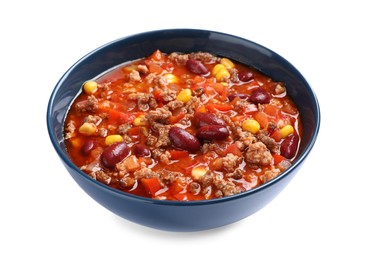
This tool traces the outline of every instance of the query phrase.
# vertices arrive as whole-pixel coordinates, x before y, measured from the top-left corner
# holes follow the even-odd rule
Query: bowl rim
[[[49,99],[46,116],[48,133],[54,148],[61,159],[65,163],[82,177],[103,189],[115,194],[121,196],[147,203],[164,205],[187,206],[214,204],[232,201],[260,192],[275,184],[284,178],[300,165],[301,165],[309,154],[315,143],[319,132],[321,120],[321,116],[319,103],[315,93],[309,84],[303,76],[291,63],[274,51],[262,45],[247,39],[235,35],[211,30],[179,28],[177,29],[162,29],[142,32],[125,36],[109,42],[89,52],[74,63],[63,75],[58,81],[53,90]],[[187,201],[161,200],[143,197],[125,192],[111,187],[92,178],[77,167],[62,150],[56,137],[52,127],[52,108],[57,94],[68,75],[82,62],[105,48],[118,42],[130,40],[134,38],[151,35],[174,32],[177,33],[181,31],[187,33],[199,32],[204,33],[212,33],[223,36],[238,39],[252,44],[258,48],[266,50],[296,71],[305,83],[307,90],[310,94],[314,102],[315,118],[315,127],[310,141],[306,146],[304,150],[296,159],[289,168],[273,179],[257,187],[234,195],[204,200]],[[65,115],[63,121],[65,120]]]

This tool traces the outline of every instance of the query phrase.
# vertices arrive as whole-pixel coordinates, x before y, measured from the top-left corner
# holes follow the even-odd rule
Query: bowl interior
[[[282,174],[286,174],[294,168],[306,157],[315,142],[319,127],[320,115],[318,103],[315,95],[303,76],[286,60],[274,52],[253,42],[235,36],[217,32],[200,30],[180,29],[147,32],[120,39],[105,45],[93,51],[82,58],[69,69],[58,82],[51,96],[47,113],[48,128],[52,143],[59,155],[68,166],[79,171],[69,160],[63,138],[63,124],[66,114],[71,103],[81,89],[81,85],[87,80],[95,77],[105,71],[124,62],[145,57],[158,49],[166,53],[175,52],[191,52],[204,51],[228,58],[255,68],[276,80],[285,82],[288,93],[296,103],[300,112],[303,125],[303,137],[298,158],[289,170]]]

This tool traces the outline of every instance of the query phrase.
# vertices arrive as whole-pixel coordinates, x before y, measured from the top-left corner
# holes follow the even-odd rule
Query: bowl
[[[54,148],[66,169],[81,188],[98,203],[119,216],[135,223],[158,229],[172,231],[196,231],[210,229],[233,223],[249,216],[264,207],[282,191],[299,170],[313,147],[317,137],[320,124],[320,111],[317,99],[312,89],[305,79],[295,67],[275,52],[254,42],[235,36],[219,32],[205,30],[187,29],[170,29],[146,32],[118,39],[98,48],[83,57],[67,70],[55,86],[49,101],[47,111],[47,123],[49,135]],[[83,82],[98,75],[115,66],[125,62],[148,56],[158,49],[165,53],[178,52],[191,52],[204,51],[228,58],[253,67],[278,81],[285,82],[288,94],[292,97],[299,109],[303,126],[303,138],[300,145],[298,157],[288,169],[277,177],[266,183],[254,189],[232,196],[202,201],[170,201],[149,199],[128,194],[105,185],[91,178],[72,163],[67,154],[63,134],[63,124],[70,105],[80,90]]]

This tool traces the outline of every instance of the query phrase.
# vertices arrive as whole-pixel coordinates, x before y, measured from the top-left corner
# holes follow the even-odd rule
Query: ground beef
[[[155,146],[156,148],[163,147],[170,145],[171,143],[169,136],[169,131],[171,127],[170,125],[165,125],[165,126],[158,128],[158,138],[156,144],[155,142]]]
[[[188,185],[188,189],[192,194],[196,195],[200,193],[201,188],[200,184],[194,181],[192,182]]]
[[[171,154],[169,152],[162,149],[157,148],[152,150],[152,157],[157,160],[165,164],[169,164],[171,156]]]
[[[172,111],[173,111],[184,106],[184,103],[182,101],[178,100],[175,100],[171,101],[167,104],[165,105]]]
[[[199,97],[203,94],[205,93],[205,89],[202,87],[201,87],[194,89],[192,92],[193,96],[195,96]]]
[[[177,92],[174,90],[166,88],[165,88],[161,91],[161,95],[162,99],[166,102],[169,102],[175,100],[177,95]]]
[[[208,170],[204,175],[200,177],[199,181],[200,183],[204,188],[209,186],[213,183],[214,177],[214,175],[212,171]]]
[[[271,169],[265,171],[263,176],[261,176],[261,179],[263,182],[264,183],[271,180],[272,179],[273,179],[279,175],[280,174],[280,170],[276,168],[272,167]]]
[[[149,109],[154,109],[158,106],[156,101],[154,97],[151,93],[132,93],[128,95],[127,99],[130,100],[137,101],[138,109],[141,111],[146,111]]]
[[[171,171],[163,170],[164,171],[160,172],[161,179],[166,183],[171,183],[171,184],[176,181],[177,181],[179,177],[183,176],[184,175],[180,172]]]
[[[238,83],[240,81],[238,77],[238,70],[234,68],[232,68],[228,69],[228,70],[230,74],[230,81],[235,82],[233,83]]]
[[[241,189],[235,185],[232,181],[227,181],[221,178],[217,178],[214,180],[214,184],[215,186],[218,190],[215,194],[216,197],[229,196],[240,193],[241,191]]]
[[[147,119],[149,124],[152,125],[156,122],[163,124],[169,124],[169,119],[172,115],[172,113],[165,107],[161,107],[163,108],[158,108],[154,110],[150,110],[146,116]]]
[[[109,185],[111,183],[112,177],[108,175],[108,174],[103,171],[99,171],[95,172],[96,176],[96,180],[97,180],[107,185]]]
[[[135,70],[132,70],[129,75],[129,82],[132,83],[140,82],[141,80],[141,78],[139,72]]]
[[[257,143],[250,144],[245,154],[245,158],[246,162],[262,166],[270,165],[272,162],[273,158],[271,154],[264,143],[260,142],[255,142]]]
[[[227,172],[233,172],[237,167],[240,161],[240,158],[238,156],[234,155],[231,152],[224,157],[222,158],[223,162],[223,169]]]
[[[176,52],[172,52],[174,53],[171,53],[168,57],[171,61],[176,62],[176,63],[181,65],[185,65],[188,59],[189,59],[189,55],[187,54],[180,54]]]
[[[138,170],[134,172],[134,175],[135,179],[139,180],[143,178],[148,178],[146,179],[155,178],[159,178],[159,174],[151,170],[150,168],[146,167],[146,165],[142,164],[142,167]]]
[[[124,124],[122,124],[118,126],[117,131],[118,134],[123,135],[127,134],[129,129],[133,126],[132,125],[128,123]]]
[[[167,88],[167,87],[169,84],[168,80],[164,77],[162,76],[158,76],[154,79],[154,83],[161,89]]]
[[[196,53],[191,53],[187,56],[189,56],[189,59],[193,59],[201,61],[205,63],[213,63],[221,59],[215,56],[210,53],[204,52],[194,52]]]
[[[85,123],[91,123],[97,125],[98,125],[102,122],[102,118],[98,116],[93,115],[89,115],[85,117],[83,121]]]
[[[147,66],[145,65],[138,65],[136,70],[141,74],[143,75],[147,75],[149,72],[149,70]]]
[[[124,176],[126,177],[121,178],[118,183],[119,183],[119,187],[123,189],[129,188],[133,186],[135,183],[135,179],[128,176]]]
[[[97,97],[96,99],[93,95],[89,95],[86,100],[80,101],[77,104],[76,102],[75,108],[77,112],[89,112],[94,113],[97,111],[98,107],[98,102]]]
[[[155,145],[157,141],[157,137],[153,135],[149,134],[146,141],[146,145],[154,147],[152,146],[156,146]]]
[[[236,140],[241,141],[244,145],[246,147],[253,143],[257,141],[257,139],[251,132],[245,131],[243,130],[241,126],[234,126],[236,127],[232,127],[232,132]]]
[[[272,138],[268,136],[264,133],[261,133],[257,135],[257,138],[266,145],[267,148],[273,153],[278,153],[279,151],[279,144]]]
[[[76,125],[75,121],[71,120],[67,123],[67,125],[65,131],[65,139],[68,139],[74,136],[75,128],[76,130]]]
[[[234,172],[228,173],[226,175],[227,178],[234,178],[232,179],[238,180],[242,178],[244,173],[244,170],[239,168],[237,168]]]
[[[200,101],[198,97],[194,96],[193,95],[187,103],[186,103],[185,107],[187,111],[189,114],[193,114],[197,108],[203,105],[201,101]]]

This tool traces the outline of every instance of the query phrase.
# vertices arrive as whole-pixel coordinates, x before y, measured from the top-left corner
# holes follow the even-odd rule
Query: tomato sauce
[[[297,154],[302,135],[302,127],[299,113],[296,106],[287,94],[287,86],[274,80],[254,69],[225,58],[202,52],[186,54],[178,53],[165,54],[157,50],[151,56],[122,64],[89,81],[85,82],[80,93],[72,103],[65,121],[65,138],[68,152],[71,159],[78,167],[92,178],[121,191],[149,198],[165,200],[202,200],[234,195],[254,188],[278,176],[290,166]]]

